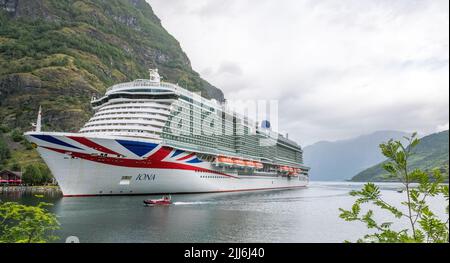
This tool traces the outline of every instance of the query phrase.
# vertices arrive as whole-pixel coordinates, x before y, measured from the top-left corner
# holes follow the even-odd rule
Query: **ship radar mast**
[[[159,83],[161,79],[161,78],[158,72],[158,71],[157,67],[156,69],[149,69],[149,74],[151,83],[152,82]]]

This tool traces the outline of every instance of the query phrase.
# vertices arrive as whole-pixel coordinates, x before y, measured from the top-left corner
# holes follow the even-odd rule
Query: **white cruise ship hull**
[[[212,163],[201,160],[194,153],[167,147],[158,142],[147,139],[114,136],[90,137],[76,133],[30,132],[25,134],[27,139],[34,144],[59,184],[64,196],[126,195],[143,194],[178,193],[200,193],[284,189],[304,187],[308,184],[308,178],[303,176],[276,176],[249,174],[244,176],[216,166]]]

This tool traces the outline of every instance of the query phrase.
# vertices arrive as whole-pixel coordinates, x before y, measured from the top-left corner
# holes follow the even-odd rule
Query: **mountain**
[[[437,168],[441,170],[442,173],[446,175],[448,181],[449,167],[449,130],[437,133],[426,136],[420,139],[420,142],[415,149],[414,154],[409,161],[409,165],[410,169],[421,169],[428,172],[432,172],[432,170]],[[351,179],[354,181],[383,181],[383,177],[386,173],[383,168],[384,161],[359,173]]]
[[[91,114],[89,103],[92,95],[101,96],[108,86],[121,82],[148,77],[148,68],[158,68],[165,81],[176,83],[190,90],[202,92],[204,96],[222,101],[224,97],[222,92],[204,80],[192,68],[189,60],[177,40],[166,31],[148,3],[144,0],[0,0],[0,124],[9,128],[18,128],[22,131],[30,129],[30,122],[35,119],[40,104],[43,108],[43,129],[55,131],[76,131],[87,121]]]
[[[392,138],[397,139],[407,135],[407,133],[396,131],[378,131],[371,134],[365,135],[350,139],[331,142],[327,141],[322,141],[304,148],[304,160],[305,164],[311,167],[310,176],[311,180],[320,181],[340,181],[350,179],[359,172],[375,164],[380,162],[384,159],[379,149],[379,144]]]

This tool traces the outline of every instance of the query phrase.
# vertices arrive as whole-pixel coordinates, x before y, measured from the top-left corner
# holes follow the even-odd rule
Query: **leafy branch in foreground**
[[[397,178],[401,181],[405,188],[406,192],[406,200],[402,202],[403,209],[399,209],[383,200],[379,187],[372,183],[368,183],[360,190],[351,191],[350,195],[357,197],[357,199],[350,210],[339,208],[341,218],[347,221],[357,221],[365,223],[368,229],[373,229],[375,234],[367,234],[357,242],[415,242],[438,243],[449,242],[449,219],[448,221],[449,208],[448,204],[449,198],[449,189],[448,185],[442,185],[443,178],[439,170],[435,170],[430,181],[430,176],[422,170],[417,169],[410,171],[408,168],[408,160],[414,153],[414,148],[421,142],[416,138],[417,134],[413,133],[411,137],[405,137],[408,143],[406,147],[399,141],[390,140],[386,143],[381,144],[380,147],[383,154],[388,159],[383,168],[388,172],[390,177]],[[398,220],[407,219],[407,228],[397,231],[391,228],[393,222],[387,222],[377,223],[373,216],[374,212],[370,209],[364,214],[361,213],[361,206],[365,204],[371,204],[391,214]],[[426,199],[442,195],[446,200],[447,205],[446,209],[447,217],[446,221],[441,220],[436,214],[431,211]],[[418,182],[418,187],[412,187],[412,182]]]
[[[59,238],[52,233],[59,228],[59,223],[56,218],[56,215],[46,209],[46,207],[53,205],[52,204],[41,202],[36,206],[31,206],[19,204],[15,202],[0,202],[0,243],[44,243],[55,240]]]

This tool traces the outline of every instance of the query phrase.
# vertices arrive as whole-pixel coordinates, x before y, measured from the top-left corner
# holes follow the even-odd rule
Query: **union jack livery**
[[[25,133],[25,137],[35,146],[57,180],[64,196],[125,195],[136,194],[191,193],[283,189],[302,187],[307,185],[309,168],[303,165],[302,150],[298,144],[275,132],[271,131],[269,122],[265,121],[261,125],[226,108],[223,103],[206,99],[176,85],[160,81],[160,77],[157,70],[150,70],[150,79],[119,84],[109,88],[103,97],[91,99],[95,114],[78,133],[41,132],[41,110],[39,110],[35,131]]]

